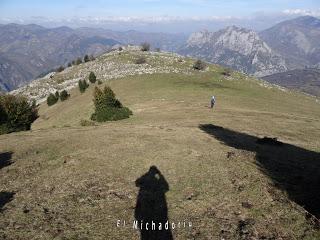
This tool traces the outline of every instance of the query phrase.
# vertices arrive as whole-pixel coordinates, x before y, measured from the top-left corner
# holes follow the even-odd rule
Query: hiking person
[[[212,96],[211,99],[211,108],[213,108],[215,104],[216,100],[215,101],[215,96]]]

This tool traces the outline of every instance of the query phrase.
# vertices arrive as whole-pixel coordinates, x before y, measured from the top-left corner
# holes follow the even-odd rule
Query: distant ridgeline
[[[184,34],[146,33],[133,31],[123,32],[90,28],[73,29],[66,27],[62,27],[50,29],[35,25],[27,25],[9,24],[0,26],[0,36],[7,36],[0,39],[0,85],[3,90],[9,91],[25,85],[36,77],[43,77],[54,69],[58,70],[68,66],[78,64],[84,60],[85,54],[92,54],[96,56],[107,52],[121,44],[125,45],[129,44],[138,45],[144,42],[150,43],[152,49],[160,49],[176,52],[186,56],[190,56],[225,66],[244,73],[262,77],[291,70],[320,65],[320,20],[310,16],[306,16],[282,22],[259,33],[252,30],[236,26],[232,26],[215,32],[203,31],[190,34],[189,40]],[[296,88],[314,95],[314,91],[309,91],[313,85],[306,87],[300,84]],[[54,49],[49,55],[47,49]],[[40,44],[30,44],[36,41]],[[14,44],[10,39],[15,39]]]
[[[138,45],[147,40],[153,47],[165,48],[168,50],[174,50],[185,41],[186,37],[182,34],[150,33],[145,33],[133,31],[125,32],[120,32],[91,28],[86,28],[72,29],[68,27],[47,28],[33,24],[28,25],[10,24],[5,25],[0,25],[0,41],[0,84],[4,85],[6,91],[10,91],[26,84],[37,77],[42,77],[51,70],[62,66],[66,67],[70,62],[79,58],[83,58],[87,54],[97,56],[108,51],[119,44],[131,44]],[[49,53],[48,49],[51,49]]]
[[[269,76],[263,77],[263,79],[271,83],[285,87],[291,89],[295,89],[312,95],[320,97],[320,69],[314,68],[307,68],[303,69],[299,69],[291,70],[286,72],[274,74]]]

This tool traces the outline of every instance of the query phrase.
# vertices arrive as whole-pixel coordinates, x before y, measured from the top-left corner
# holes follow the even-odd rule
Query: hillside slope
[[[104,38],[96,36],[81,36],[73,29],[66,27],[62,27],[50,29],[35,25],[27,25],[9,24],[0,26],[0,85],[4,85],[7,91],[12,90],[24,85],[41,74],[62,65],[68,65],[66,64],[79,57],[83,58],[84,54],[91,54],[98,55],[105,52],[119,42],[109,38]]]
[[[63,89],[71,89],[77,86],[79,80],[84,79],[88,80],[89,73],[92,71],[96,74],[98,79],[105,80],[118,78],[135,75],[161,73],[190,73],[191,69],[186,69],[186,64],[190,65],[191,61],[186,62],[181,56],[171,53],[157,53],[141,52],[139,46],[126,46],[128,47],[123,47],[124,51],[120,51],[116,50],[98,57],[97,61],[92,61],[78,65],[66,68],[62,73],[51,73],[44,77],[33,81],[29,84],[11,92],[14,94],[22,94],[39,102],[44,101],[50,92],[60,91]],[[149,60],[146,64],[137,64],[135,63],[138,58],[143,56]]]
[[[151,33],[146,33],[134,31],[120,32],[105,29],[87,28],[82,28],[74,29],[67,27],[47,28],[33,24],[28,25],[10,24],[5,25],[0,25],[0,87],[5,90],[9,91],[25,85],[38,76],[49,71],[74,60],[79,57],[83,58],[85,54],[99,55],[110,50],[112,46],[119,44],[130,44],[139,45],[144,42],[149,42],[153,48],[157,47],[168,50],[174,50],[185,41],[185,36],[181,34]]]
[[[55,77],[67,80],[72,77],[86,75],[95,65],[98,78],[113,89],[122,103],[133,111],[133,116],[126,120],[80,127],[80,119],[89,119],[93,109],[92,100],[93,84],[81,95],[77,88],[72,89],[70,99],[50,107],[41,104],[38,118],[30,132],[23,132],[0,136],[0,153],[2,163],[0,171],[2,175],[0,182],[2,202],[1,206],[0,235],[3,239],[140,239],[139,231],[132,229],[132,220],[140,214],[149,217],[169,216],[169,220],[175,223],[192,222],[192,227],[178,227],[171,231],[175,239],[318,239],[320,235],[314,216],[320,217],[318,189],[320,146],[319,142],[320,118],[319,103],[316,99],[293,92],[280,89],[233,71],[230,76],[223,75],[223,68],[211,64],[205,72],[192,71],[193,60],[164,53],[145,53],[128,51],[101,56],[94,62],[83,64],[75,68],[66,70]],[[149,197],[143,198],[144,192],[136,186],[135,181],[145,174],[153,164],[158,168],[168,184],[166,193],[160,198],[150,200],[163,205],[160,211],[140,211],[139,204],[148,204]],[[133,59],[143,54],[147,59],[148,65],[138,66],[135,74],[122,74],[126,68],[130,69]],[[264,136],[275,137],[286,144],[279,146],[257,144],[257,140]],[[210,98],[214,94],[218,101],[213,110],[208,107]],[[99,70],[108,63],[118,66],[110,71]],[[169,66],[167,71],[147,71],[142,69],[155,69]],[[117,227],[117,220],[125,220],[128,225]],[[109,77],[117,68],[120,77]]]
[[[297,69],[281,73],[279,73],[263,77],[263,79],[271,83],[291,89],[295,89],[315,96],[320,96],[320,69],[312,68],[306,68],[304,69]]]
[[[320,45],[319,41],[320,33],[320,19],[310,16],[304,16],[295,19],[282,22],[270,28],[263,31],[259,34],[264,41],[272,48],[277,51],[285,58],[289,70],[290,69],[303,68],[307,66],[311,67],[316,65],[320,63]]]

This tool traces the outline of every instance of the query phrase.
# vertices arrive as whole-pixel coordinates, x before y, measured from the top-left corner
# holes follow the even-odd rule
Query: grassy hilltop
[[[133,220],[138,191],[135,181],[149,170],[149,166],[156,165],[168,183],[169,191],[165,194],[168,206],[169,220],[176,222],[185,220],[193,224],[192,228],[171,230],[175,239],[320,239],[319,224],[314,216],[320,217],[319,197],[320,155],[320,106],[316,99],[302,94],[278,88],[236,72],[226,76],[222,67],[211,65],[204,71],[191,70],[194,60],[164,53],[146,53],[131,51],[103,55],[94,61],[70,68],[46,80],[59,89],[67,81],[71,88],[73,79],[84,78],[90,71],[94,71],[99,79],[112,88],[122,103],[133,111],[133,116],[125,120],[85,126],[80,125],[80,120],[88,120],[93,112],[93,84],[82,95],[77,88],[72,89],[70,99],[49,107],[44,103],[40,106],[38,119],[32,124],[32,131],[0,135],[0,215],[0,239],[140,239],[139,232],[129,226],[117,228],[116,222],[119,218],[128,222]],[[259,144],[255,141],[265,136],[276,137],[285,144],[278,146]],[[135,59],[141,55],[145,56],[148,64],[134,65]],[[213,111],[208,107],[211,95],[216,95],[217,103]],[[43,92],[41,86],[28,86],[31,92]]]

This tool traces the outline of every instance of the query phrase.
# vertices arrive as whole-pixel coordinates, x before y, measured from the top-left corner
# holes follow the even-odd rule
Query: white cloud
[[[320,16],[320,8],[318,9],[313,10],[307,9],[287,9],[282,12],[283,14],[290,15],[304,16],[306,15],[318,17]]]
[[[200,17],[196,16],[190,17],[168,16],[159,16],[149,17],[127,16],[119,16],[97,17],[92,17],[88,16],[88,17],[77,18],[73,18],[73,20],[77,21],[88,22],[94,22],[98,23],[109,22],[130,22],[134,23],[138,22],[143,23],[162,23],[179,22],[200,21],[224,21],[234,19],[240,19],[235,17],[229,16],[222,16],[224,17],[218,16]]]
[[[108,16],[98,17],[86,16],[82,17],[72,16],[68,18],[53,18],[40,16],[36,16],[26,19],[12,18],[14,19],[5,18],[0,19],[0,23],[17,23],[26,24],[33,23],[42,25],[48,27],[56,27],[65,25],[71,27],[99,27],[117,30],[128,30],[151,31],[176,32],[189,32],[201,30],[201,29],[216,30],[232,25],[236,25],[256,30],[262,30],[272,26],[282,21],[305,15],[311,15],[316,17],[320,17],[320,8],[311,10],[307,9],[287,9],[280,12],[259,12],[246,16],[239,17],[235,16],[170,16],[166,15],[162,16]],[[143,0],[146,1],[157,1],[155,0]],[[192,1],[190,0],[180,0],[183,1]]]

